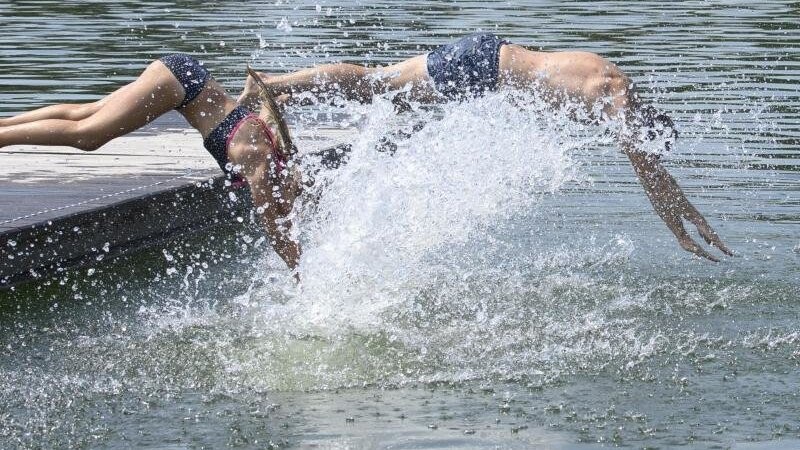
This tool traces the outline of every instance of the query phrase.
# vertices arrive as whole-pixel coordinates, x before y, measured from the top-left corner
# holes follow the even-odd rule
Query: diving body
[[[661,164],[658,155],[643,149],[646,140],[663,138],[668,151],[677,134],[672,119],[640,100],[630,79],[614,64],[593,53],[572,51],[564,52],[540,52],[510,43],[490,33],[476,33],[424,54],[384,67],[368,67],[345,63],[322,65],[282,75],[259,74],[276,97],[288,102],[300,93],[311,93],[322,101],[336,95],[367,103],[377,94],[399,91],[397,100],[430,103],[467,100],[503,88],[525,91],[544,99],[552,106],[579,105],[592,122],[615,124],[616,138],[622,150],[628,157],[654,209],[676,237],[681,247],[690,252],[713,261],[719,260],[694,241],[684,227],[684,219],[694,224],[706,242],[728,255],[732,253],[705,219],[688,200],[674,179]],[[251,75],[239,100],[243,105],[253,101],[258,90]]]
[[[184,54],[173,54],[152,62],[136,80],[96,102],[83,104],[65,104],[50,106],[0,120],[0,148],[12,145],[49,145],[69,146],[86,151],[93,151],[115,138],[137,130],[170,110],[176,109],[204,138],[204,145],[233,182],[247,182],[251,191],[253,200],[273,247],[290,268],[297,268],[301,247],[292,239],[290,215],[294,201],[300,189],[298,167],[292,160],[293,155],[284,139],[277,139],[268,123],[280,123],[282,119],[277,112],[265,106],[258,115],[239,105],[196,59]]]

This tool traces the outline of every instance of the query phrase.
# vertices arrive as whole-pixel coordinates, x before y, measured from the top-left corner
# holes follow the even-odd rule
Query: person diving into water
[[[176,109],[203,137],[204,145],[233,182],[246,182],[251,190],[253,203],[268,234],[273,248],[291,269],[297,269],[301,250],[299,244],[291,237],[292,223],[290,216],[294,202],[301,190],[299,167],[295,160],[296,152],[279,111],[266,90],[255,94],[262,106],[258,115],[238,104],[197,60],[185,54],[173,54],[152,62],[136,80],[96,102],[83,104],[64,104],[45,107],[9,118],[0,119],[0,148],[12,145],[65,145],[88,151],[94,151],[111,140],[139,129],[170,110]]]
[[[733,254],[706,220],[688,200],[675,180],[662,165],[658,154],[643,150],[645,142],[657,139],[664,141],[665,150],[669,150],[678,134],[670,117],[639,99],[632,81],[614,64],[593,53],[573,51],[557,52],[534,51],[508,42],[490,33],[476,33],[427,53],[384,67],[368,67],[345,63],[322,65],[282,75],[258,74],[277,98],[287,102],[302,93],[310,93],[322,101],[338,95],[350,100],[370,102],[374,95],[394,91],[400,91],[394,102],[400,105],[407,101],[430,103],[467,100],[501,88],[509,88],[531,93],[545,100],[554,108],[574,103],[584,109],[593,123],[615,124],[616,139],[631,163],[637,176],[656,212],[675,236],[683,249],[712,261],[719,261],[716,257],[693,240],[684,227],[683,219],[692,223],[707,243],[729,256]],[[254,74],[250,74],[239,100],[241,104],[253,103],[259,91]]]

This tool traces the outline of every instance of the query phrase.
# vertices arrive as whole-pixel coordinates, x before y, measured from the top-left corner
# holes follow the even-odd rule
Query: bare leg
[[[98,111],[106,103],[121,95],[125,89],[130,89],[130,84],[119,89],[105,97],[97,101],[83,104],[64,104],[47,106],[31,111],[26,112],[10,118],[0,119],[0,127],[15,125],[49,119],[57,119],[77,121],[87,118]]]
[[[421,55],[387,67],[369,68],[363,66],[343,63],[322,65],[287,74],[272,76],[262,73],[262,77],[273,90],[273,96],[297,94],[307,92],[322,100],[328,99],[332,95],[340,95],[347,99],[367,103],[372,100],[373,95],[406,88],[410,88],[410,99],[424,101],[432,100],[436,95],[427,73],[427,55]],[[239,99],[239,103],[245,103],[258,95],[258,89],[253,80],[248,78],[243,92]]]
[[[48,106],[21,114],[10,118],[0,119],[0,127],[4,127],[14,125],[49,119],[77,120],[81,120],[96,112],[100,107],[100,102],[93,102],[82,104],[64,104]]]
[[[28,118],[40,115],[43,119],[6,126],[0,128],[0,147],[11,145],[65,145],[89,151],[96,149],[112,139],[121,136],[137,129],[179,105],[184,93],[183,88],[168,69],[161,62],[157,61],[149,66],[136,81],[116,91],[104,99],[89,105],[82,111],[56,107],[51,109],[44,108],[31,113]],[[57,117],[66,117],[74,113],[78,120]]]

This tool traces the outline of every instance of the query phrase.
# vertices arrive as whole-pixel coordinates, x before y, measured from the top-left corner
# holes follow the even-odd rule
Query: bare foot
[[[244,88],[237,101],[241,105],[253,110],[257,108],[259,104],[259,100],[260,88],[253,76],[249,74],[248,75],[245,82]],[[268,76],[267,74],[259,73],[261,77],[266,79]]]

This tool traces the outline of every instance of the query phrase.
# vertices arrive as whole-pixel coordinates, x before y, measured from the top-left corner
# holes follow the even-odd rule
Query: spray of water
[[[0,349],[12,362],[33,354],[33,363],[1,368],[8,381],[0,386],[0,400],[12,415],[0,416],[2,432],[16,436],[76,425],[103,435],[103,425],[90,422],[104,402],[132,410],[198,392],[204,405],[229,396],[362,386],[402,386],[470,381],[491,387],[504,380],[531,389],[582,376],[672,384],[681,389],[691,383],[691,368],[712,367],[720,374],[734,361],[738,371],[759,366],[764,358],[797,361],[798,334],[791,323],[742,331],[707,327],[705,322],[744,305],[791,303],[794,293],[780,286],[756,289],[747,283],[637,273],[630,263],[635,243],[626,227],[596,235],[582,228],[597,218],[580,221],[585,206],[564,195],[586,190],[593,202],[602,196],[589,180],[586,159],[615,158],[610,132],[576,122],[574,110],[552,111],[533,98],[502,92],[467,103],[428,109],[415,104],[411,115],[396,115],[391,101],[381,98],[371,105],[346,104],[328,112],[332,122],[360,129],[346,165],[336,170],[323,170],[314,158],[304,159],[305,173],[314,173],[316,183],[295,210],[304,250],[301,285],[296,284],[262,238],[248,231],[237,236],[238,246],[226,241],[200,249],[182,242],[155,255],[167,265],[150,285],[125,292],[126,301],[138,305],[122,313],[107,312],[87,302],[88,319],[64,317],[43,335],[35,330],[11,338]],[[407,139],[397,139],[394,154],[375,150],[390,128],[407,129],[421,120],[427,125]],[[94,300],[113,291],[96,295],[75,285],[75,300]],[[301,115],[294,127],[312,127],[320,117]]]
[[[450,247],[462,245],[486,231],[486,227],[501,223],[522,210],[535,217],[537,199],[541,194],[556,192],[565,182],[576,179],[574,167],[558,133],[550,132],[527,111],[508,106],[500,94],[466,105],[454,105],[442,111],[428,112],[422,119],[429,124],[409,139],[402,142],[393,156],[374,151],[388,124],[396,121],[391,103],[380,102],[374,106],[354,147],[351,162],[334,173],[326,174],[315,215],[303,224],[307,250],[303,265],[305,280],[299,306],[308,308],[312,315],[328,324],[341,318],[350,323],[397,303],[408,289],[428,285],[432,262]]]
[[[546,106],[520,96],[510,103],[505,92],[464,104],[452,104],[433,110],[416,108],[413,117],[428,124],[408,139],[398,140],[393,155],[375,150],[390,125],[411,128],[385,98],[369,106],[349,105],[354,116],[363,118],[348,164],[334,171],[317,172],[315,186],[306,194],[310,201],[299,207],[304,248],[301,286],[271,284],[250,290],[236,301],[244,307],[236,321],[245,320],[256,337],[245,349],[227,352],[226,366],[247,384],[269,388],[326,387],[366,383],[523,376],[570,363],[559,360],[561,352],[579,360],[602,346],[610,353],[614,344],[598,336],[598,344],[569,349],[565,333],[578,340],[595,329],[609,339],[619,330],[609,329],[600,316],[588,327],[552,317],[575,313],[585,302],[575,302],[594,288],[592,280],[569,276],[571,268],[589,265],[610,267],[626,259],[633,246],[624,238],[583,247],[577,254],[571,246],[552,242],[548,217],[553,211],[541,209],[541,199],[554,197],[566,186],[579,186],[587,181],[572,156],[610,138],[601,131],[591,131],[568,117],[569,112],[543,114]],[[626,338],[640,347],[649,346],[628,333]],[[565,292],[564,307],[550,304],[559,301],[558,290]],[[312,159],[308,172],[317,170]]]

